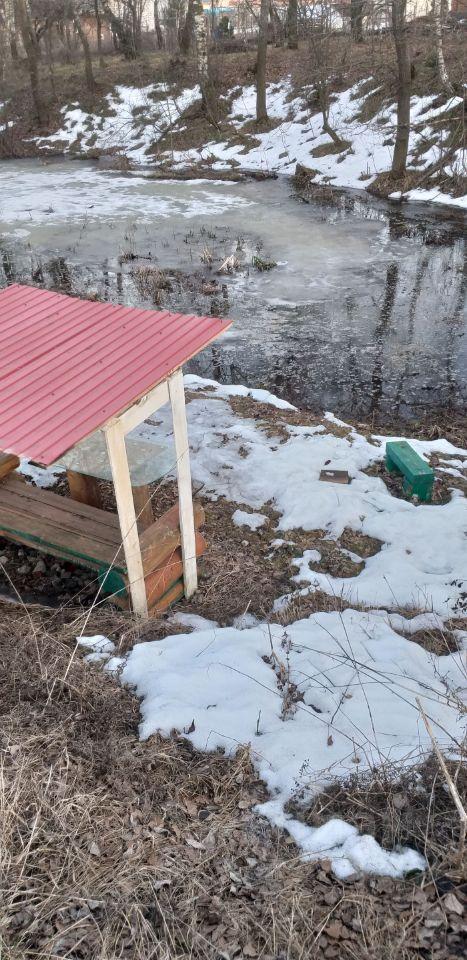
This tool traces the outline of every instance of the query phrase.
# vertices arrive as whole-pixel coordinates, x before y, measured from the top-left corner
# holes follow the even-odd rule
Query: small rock
[[[41,559],[39,559],[36,563],[33,569],[33,575],[41,575],[45,573],[46,571],[46,566],[45,562]]]
[[[25,575],[29,574],[31,569],[29,565],[30,564],[23,564],[23,565],[19,567],[17,572],[21,575]]]
[[[0,564],[4,565],[8,563],[9,558],[5,555],[1,555],[3,556],[0,556]]]

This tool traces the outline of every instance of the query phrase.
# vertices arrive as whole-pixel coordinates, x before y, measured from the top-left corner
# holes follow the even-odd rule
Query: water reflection
[[[420,211],[407,216],[399,209],[343,197],[337,207],[299,203],[286,184],[277,184],[229,185],[253,211],[250,219],[232,203],[228,211],[209,219],[197,212],[188,223],[175,216],[148,227],[147,222],[96,221],[90,226],[86,215],[68,228],[32,230],[28,240],[5,236],[0,243],[0,285],[20,281],[103,300],[203,314],[227,313],[236,321],[231,332],[190,364],[191,371],[219,380],[265,387],[302,406],[330,409],[343,416],[376,417],[384,412],[411,418],[438,407],[459,410],[467,403],[466,294],[465,243],[459,221],[445,220]],[[169,283],[152,291],[141,283],[141,271],[148,265],[151,271],[169,271]],[[218,278],[215,265],[232,253],[242,261],[243,269]],[[276,269],[261,274],[251,267],[252,254],[279,261]],[[209,252],[216,258],[210,267]]]

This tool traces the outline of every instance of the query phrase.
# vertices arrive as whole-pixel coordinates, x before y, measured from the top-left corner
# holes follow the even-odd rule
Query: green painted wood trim
[[[32,546],[39,546],[46,552],[46,548],[50,548],[58,554],[66,559],[74,559],[81,561],[82,565],[90,567],[99,571],[105,571],[109,569],[108,565],[97,559],[71,549],[66,549],[53,543],[52,541],[47,541],[35,535],[29,533],[25,531],[9,527],[0,523],[0,535],[4,534],[8,537],[9,532],[13,539],[15,535],[31,543]],[[119,567],[114,567],[111,569],[122,575],[120,579],[123,584],[123,568]]]

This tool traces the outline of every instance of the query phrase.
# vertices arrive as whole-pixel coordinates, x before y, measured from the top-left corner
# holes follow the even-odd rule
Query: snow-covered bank
[[[224,386],[189,375],[184,381],[191,392],[188,412],[193,478],[207,500],[222,497],[247,509],[232,509],[233,523],[242,522],[253,536],[267,503],[280,515],[275,528],[270,527],[264,546],[264,566],[283,541],[283,530],[293,543],[293,529],[318,531],[322,542],[337,541],[345,528],[380,539],[381,550],[365,560],[359,574],[342,582],[309,568],[319,564],[319,551],[305,551],[290,561],[300,567],[300,580],[310,582],[301,592],[340,593],[349,609],[319,612],[283,625],[276,612],[260,623],[249,616],[226,628],[194,616],[173,617],[174,625],[194,628],[194,633],[176,634],[163,640],[137,644],[124,660],[117,659],[99,636],[92,648],[134,688],[142,700],[142,739],[159,730],[169,735],[174,728],[184,733],[201,751],[222,748],[233,754],[240,744],[250,744],[252,759],[270,792],[270,800],[257,811],[288,831],[308,858],[331,858],[336,875],[344,878],[357,871],[396,876],[424,866],[423,856],[411,850],[384,851],[372,837],[360,835],[353,825],[335,819],[315,830],[286,813],[286,804],[300,792],[309,797],[337,778],[385,764],[391,768],[416,762],[429,752],[431,744],[416,701],[419,697],[444,751],[455,754],[465,732],[466,662],[467,633],[457,630],[460,650],[435,657],[412,638],[419,629],[442,629],[445,620],[465,613],[465,538],[467,531],[467,505],[459,490],[452,490],[449,503],[420,505],[392,496],[382,479],[364,471],[384,455],[385,437],[366,438],[330,415],[316,426],[288,424],[286,438],[264,430],[257,418],[235,414],[228,398],[242,396],[277,409],[283,427],[292,408],[266,392]],[[462,471],[467,465],[467,452],[442,440],[410,441],[422,456],[437,451],[441,459],[455,454]],[[136,432],[152,441],[170,433],[169,417],[162,409],[155,420]],[[352,482],[344,488],[318,480],[323,465],[348,470]],[[246,582],[240,615],[249,608],[249,586]],[[394,611],[401,607],[419,611],[417,618]],[[354,609],[357,599],[366,609]]]
[[[329,123],[343,143],[339,149],[322,127],[322,116],[312,104],[313,88],[303,88],[298,96],[289,78],[267,86],[268,115],[275,126],[265,132],[258,132],[250,126],[255,117],[255,85],[233,88],[223,99],[230,105],[227,122],[218,138],[199,146],[171,150],[166,141],[157,146],[169,128],[173,137],[190,127],[184,112],[200,98],[197,86],[176,92],[166,84],[157,84],[140,89],[120,86],[107,96],[101,114],[84,113],[76,103],[62,110],[63,125],[54,135],[36,139],[41,150],[62,148],[66,151],[79,152],[119,150],[136,164],[164,163],[179,169],[201,165],[220,171],[242,166],[254,170],[292,174],[298,163],[312,171],[315,183],[345,188],[365,189],[380,174],[390,169],[396,122],[395,104],[388,101],[368,119],[367,104],[378,88],[369,78],[331,96]],[[422,172],[440,160],[448,142],[447,122],[463,101],[453,96],[440,106],[434,96],[412,97],[409,170]],[[429,183],[403,195],[408,199],[447,204],[463,208],[467,206],[467,194],[455,197],[443,192]],[[466,176],[465,153],[459,149],[449,162],[446,175]]]

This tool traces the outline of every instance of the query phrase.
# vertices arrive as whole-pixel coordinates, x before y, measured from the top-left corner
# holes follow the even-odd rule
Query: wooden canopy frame
[[[148,608],[136,512],[132,491],[130,471],[125,442],[125,436],[148,417],[170,401],[175,445],[184,587],[185,596],[189,598],[197,589],[197,572],[194,516],[185,399],[182,368],[163,381],[117,416],[108,421],[103,427],[112,474],[123,547],[126,563],[132,608],[135,613],[143,617],[148,617]]]
[[[197,588],[196,552],[200,556],[206,546],[200,533],[194,533],[199,515],[193,506],[182,367],[232,325],[230,319],[156,311],[97,301],[90,301],[20,284],[12,284],[0,291],[0,450],[45,468],[55,463],[82,441],[101,429],[105,437],[117,505],[117,518],[101,517],[100,504],[91,502],[91,478],[76,471],[69,486],[74,508],[65,511],[64,504],[53,501],[54,494],[23,497],[15,479],[1,481],[4,501],[0,518],[11,539],[38,544],[38,548],[60,556],[76,554],[110,581],[112,568],[119,566],[120,581],[126,584],[117,590],[120,597],[128,589],[133,611],[144,617],[163,600],[165,605],[182,592],[181,574],[185,596],[189,598]],[[141,487],[132,489],[125,436],[151,414],[170,401],[175,442],[178,491],[179,527],[176,523],[176,511],[169,511],[174,544],[169,563],[150,566],[143,537],[149,531],[150,497]],[[163,539],[160,522],[155,520],[153,534]],[[75,551],[67,540],[80,542],[81,551]],[[116,563],[122,547],[126,564]],[[165,585],[165,594],[156,594]]]

